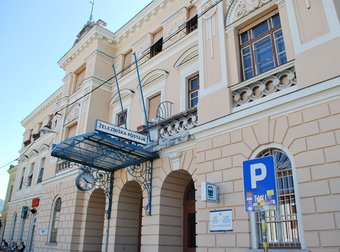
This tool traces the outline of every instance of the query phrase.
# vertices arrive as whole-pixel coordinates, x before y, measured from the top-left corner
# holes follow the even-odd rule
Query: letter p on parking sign
[[[243,162],[244,193],[245,201],[245,207],[246,211],[250,212],[265,211],[277,209],[277,197],[276,180],[275,171],[274,160],[272,156],[267,156],[265,157],[249,160]]]

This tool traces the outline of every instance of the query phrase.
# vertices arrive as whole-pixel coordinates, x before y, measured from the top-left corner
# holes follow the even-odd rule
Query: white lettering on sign
[[[145,145],[147,142],[147,138],[145,135],[129,130],[110,124],[99,120],[97,120],[95,126],[95,130],[98,131],[105,133],[121,138],[135,142],[140,143]]]
[[[257,163],[255,164],[251,164],[250,167],[251,188],[254,189],[257,187],[257,182],[260,181],[264,180],[267,175],[267,173],[266,166],[262,163]],[[257,170],[261,171],[260,172],[257,176]]]

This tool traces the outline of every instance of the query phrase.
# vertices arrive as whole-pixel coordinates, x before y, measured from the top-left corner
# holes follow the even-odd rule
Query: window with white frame
[[[40,168],[37,181],[37,184],[42,182],[44,172],[45,162],[46,158],[42,158],[40,164]]]
[[[14,235],[16,226],[17,218],[17,213],[15,213],[13,214],[13,218],[10,234],[9,239],[12,240],[14,239]]]
[[[11,184],[8,198],[8,202],[10,202],[12,197],[13,189],[13,184],[12,186]]]
[[[116,123],[117,121],[117,126],[121,127],[125,127],[125,122],[127,122],[127,110],[124,110],[124,111],[117,114]]]
[[[195,76],[188,79],[188,109],[190,109],[196,107],[197,107],[199,99],[199,77],[200,76],[196,75]]]
[[[62,202],[61,197],[58,197],[54,202],[53,206],[52,207],[52,211],[50,225],[49,235],[48,239],[49,243],[57,243],[58,227],[59,227],[60,217]]]
[[[156,118],[156,115],[158,107],[161,101],[161,94],[156,94],[158,95],[155,95],[150,98],[148,98],[148,120],[152,120],[152,119]]]
[[[22,171],[22,174],[20,180],[18,189],[21,190],[24,182],[25,170],[27,169],[24,167]]]
[[[265,211],[264,215],[260,213],[255,213],[254,224],[256,228],[257,245],[258,249],[263,247],[261,221],[263,217],[267,225],[267,239],[269,248],[301,248],[299,228],[299,224],[297,216],[296,195],[294,185],[294,180],[291,161],[285,152],[276,148],[268,148],[257,155],[258,158],[268,156],[273,156],[276,175],[278,200],[278,209],[276,210]]]
[[[32,184],[32,182],[34,170],[35,163],[33,163],[35,162],[31,163],[30,170],[27,178],[26,185],[28,187],[30,187]]]
[[[257,75],[265,72],[276,67],[286,63],[287,59],[282,30],[281,27],[281,23],[279,14],[274,12],[259,20],[251,27],[248,26],[240,30],[239,37],[243,80],[249,79]]]

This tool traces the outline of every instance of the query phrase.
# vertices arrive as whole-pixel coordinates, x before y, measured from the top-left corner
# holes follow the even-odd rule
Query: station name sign
[[[125,139],[131,141],[145,145],[147,144],[147,139],[146,135],[141,134],[133,131],[122,128],[112,124],[107,123],[97,119],[95,123],[95,127],[94,130],[97,131],[115,136],[119,138]]]

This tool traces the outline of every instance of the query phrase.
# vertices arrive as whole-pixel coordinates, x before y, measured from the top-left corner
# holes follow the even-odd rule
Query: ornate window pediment
[[[29,153],[28,156],[29,158],[37,156],[38,152],[39,153],[36,149],[32,149]]]
[[[174,65],[174,68],[178,69],[179,68],[188,62],[189,62],[194,59],[198,57],[198,45],[194,45],[194,46],[185,51],[177,60]]]
[[[135,91],[132,90],[127,88],[124,88],[120,90],[121,97],[124,103],[126,100],[126,102],[130,103],[131,98]],[[112,98],[109,103],[110,107],[115,106],[115,104],[120,102],[118,92],[116,92],[116,93]]]
[[[158,80],[163,79],[167,77],[169,73],[167,71],[160,69],[156,69],[147,74],[141,81],[143,87],[145,87],[150,86],[158,81]]]
[[[79,117],[80,104],[74,104],[69,110],[66,116],[65,120],[65,124],[67,124],[73,121]]]
[[[272,0],[228,0],[227,3],[227,9],[228,7],[226,18],[226,26],[227,26],[243,17],[259,8],[260,7]]]

